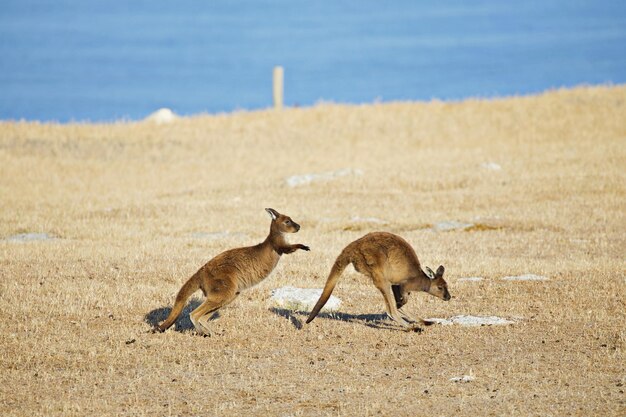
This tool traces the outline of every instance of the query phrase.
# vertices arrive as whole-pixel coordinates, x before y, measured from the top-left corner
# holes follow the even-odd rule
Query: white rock
[[[513,276],[506,276],[501,278],[502,280],[513,281],[544,281],[549,279],[545,276],[541,276],[533,274],[523,274],[525,275]]]
[[[462,315],[458,315],[448,319],[440,318],[429,318],[425,320],[430,321],[440,324],[447,325],[475,326],[488,325],[504,325],[513,324],[514,321],[509,320],[495,316],[480,316]]]
[[[476,282],[481,281],[484,279],[481,277],[461,277],[463,278],[458,278],[457,282]]]
[[[358,176],[363,174],[363,171],[358,169],[346,168],[340,170],[322,173],[313,173],[300,175],[296,175],[286,178],[286,182],[288,186],[293,187],[309,184],[313,182],[325,181],[329,181],[340,177],[351,176]]]
[[[386,224],[387,222],[381,219],[373,217],[367,217],[365,218],[357,216],[355,216],[350,219],[354,222],[365,223]]]
[[[480,165],[482,168],[493,171],[498,171],[502,169],[500,165],[494,162],[485,162]]]
[[[52,240],[56,238],[46,233],[34,233],[24,233],[11,236],[3,240],[13,242],[22,242],[35,241]]]
[[[174,121],[179,118],[171,109],[167,108],[161,108],[148,116],[143,120],[153,122],[159,125],[164,124],[170,123]]]
[[[464,230],[475,225],[471,223],[463,223],[455,221],[443,221],[445,222],[440,222],[433,225],[433,229],[440,232],[443,231],[460,230]]]
[[[283,287],[272,290],[271,302],[274,306],[296,311],[311,311],[321,295],[323,289],[299,288],[288,286]],[[321,311],[337,311],[341,303],[340,299],[331,295],[331,296]]]
[[[464,375],[460,377],[456,377],[450,378],[451,383],[452,382],[462,382],[464,383],[473,381],[475,379],[473,376],[469,375]]]

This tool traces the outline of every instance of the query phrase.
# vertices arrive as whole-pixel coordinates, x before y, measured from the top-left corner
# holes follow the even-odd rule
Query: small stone
[[[483,278],[481,277],[461,277],[463,278],[458,278],[457,282],[478,282],[483,280]]]
[[[479,165],[483,168],[487,170],[494,171],[498,171],[502,169],[502,167],[498,164],[494,162],[486,162]]]
[[[469,375],[464,375],[460,377],[456,377],[450,378],[451,383],[452,382],[461,382],[465,383],[473,381],[475,379],[473,376]]]

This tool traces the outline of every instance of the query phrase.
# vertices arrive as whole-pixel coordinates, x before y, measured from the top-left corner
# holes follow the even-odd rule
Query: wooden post
[[[283,75],[284,71],[282,66],[276,66],[273,70],[273,100],[275,109],[281,109],[283,106]]]

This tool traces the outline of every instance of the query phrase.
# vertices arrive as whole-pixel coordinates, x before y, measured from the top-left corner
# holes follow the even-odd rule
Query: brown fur
[[[212,314],[222,307],[232,302],[242,291],[259,283],[269,275],[277,264],[282,254],[288,254],[300,249],[308,251],[309,247],[302,244],[289,244],[285,238],[284,233],[295,233],[301,228],[298,224],[292,221],[290,217],[281,214],[270,208],[266,209],[272,218],[269,235],[263,242],[254,246],[231,249],[217,255],[197,271],[182,287],[178,293],[173,307],[167,319],[154,329],[161,332],[169,328],[176,320],[181,313],[189,297],[200,288],[207,299],[190,314],[191,321],[198,332],[202,334],[208,334],[207,321]]]
[[[374,232],[364,236],[345,247],[334,263],[321,296],[307,319],[306,323],[310,323],[316,316],[327,301],[346,266],[351,263],[357,271],[370,277],[383,296],[387,312],[392,319],[408,330],[415,330],[419,329],[418,323],[425,324],[431,324],[419,319],[413,319],[399,309],[407,302],[407,295],[412,291],[423,291],[447,301],[451,298],[447,288],[447,284],[443,278],[444,267],[440,265],[436,274],[426,267],[429,275],[422,270],[416,254],[412,247],[401,237],[387,232]]]

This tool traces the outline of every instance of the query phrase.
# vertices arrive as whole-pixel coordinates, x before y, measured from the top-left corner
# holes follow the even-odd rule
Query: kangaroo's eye
[[[437,288],[442,291],[443,291],[443,287],[442,286],[438,286]]]
[[[290,220],[288,220],[286,221],[285,222],[286,225],[291,225],[292,223],[292,221]]]

